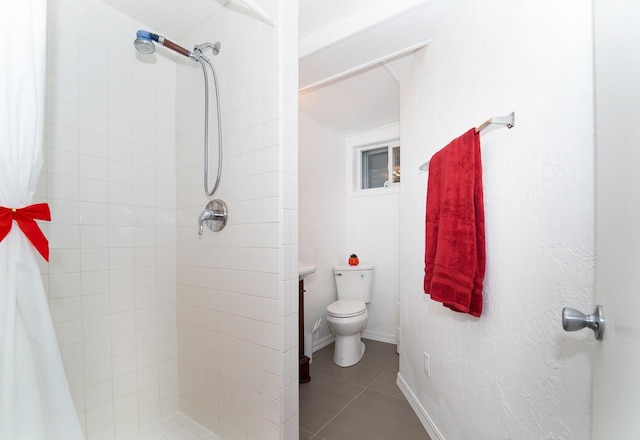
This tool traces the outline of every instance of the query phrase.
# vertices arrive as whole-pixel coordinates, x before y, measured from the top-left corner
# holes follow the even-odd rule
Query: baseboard
[[[365,339],[369,339],[381,342],[389,343],[393,344],[397,344],[398,340],[396,335],[389,334],[378,332],[368,332],[366,331],[362,333],[361,337]],[[335,334],[330,334],[313,342],[313,353],[331,344],[335,341]]]
[[[400,373],[398,373],[396,383],[421,422],[426,431],[432,440],[445,440],[443,436],[439,431],[408,385],[402,377]]]
[[[330,334],[326,336],[315,341],[314,340],[313,346],[313,350],[311,351],[315,352],[331,344],[335,341],[335,336],[334,334]]]
[[[361,335],[362,338],[367,339],[393,344],[397,344],[398,339],[396,334],[389,334],[380,332],[370,331],[365,330]]]

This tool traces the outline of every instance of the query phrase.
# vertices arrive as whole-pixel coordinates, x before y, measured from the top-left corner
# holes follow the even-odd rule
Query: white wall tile
[[[88,386],[94,385],[103,382],[112,378],[111,361],[108,359],[96,362],[88,363],[85,358],[84,375],[85,385]]]
[[[108,424],[113,423],[113,402],[108,403],[92,409],[87,410],[86,414],[87,420],[87,430],[90,432],[99,428],[101,428]]]
[[[111,334],[111,324],[109,315],[105,315],[97,317],[83,320],[82,324],[84,340],[89,341],[96,339],[103,339],[109,337]],[[84,304],[86,297],[82,299]],[[103,296],[101,295],[93,295],[96,296]],[[84,316],[89,315],[85,313]]]
[[[124,53],[114,45],[125,42],[130,49],[131,34],[124,27],[143,28],[98,0],[51,0],[49,6],[49,45],[46,158],[44,184],[40,187],[48,193],[54,215],[47,231],[51,248],[51,263],[47,269],[51,276],[47,279],[51,310],[63,351],[63,357],[74,391],[74,398],[89,438],[113,438],[115,426],[122,432],[160,415],[159,404],[142,414],[137,409],[137,373],[139,368],[157,369],[159,324],[155,310],[136,313],[136,286],[143,289],[143,297],[152,297],[158,278],[170,289],[157,290],[156,295],[164,300],[163,320],[175,330],[175,304],[173,319],[168,318],[175,300],[175,275],[158,277],[156,253],[155,223],[149,223],[134,234],[134,214],[137,206],[155,210],[159,200],[164,210],[175,210],[175,181],[170,167],[175,163],[172,110],[154,111],[155,92],[153,88],[133,89],[134,70],[153,76],[158,67],[142,64],[132,52]],[[165,239],[162,260],[165,272],[175,270],[175,239]],[[153,127],[157,120],[163,125],[162,162],[156,161]],[[168,362],[177,355],[170,330],[164,329],[163,353]],[[162,195],[157,197],[155,187],[156,172],[153,168],[138,168],[145,156],[152,167],[161,162]],[[146,148],[143,155],[133,155],[134,124],[137,120],[148,125],[144,130],[138,130],[136,140]],[[177,409],[176,388],[166,384],[165,408]],[[175,236],[174,214],[163,220],[164,232]],[[163,77],[174,78],[175,63],[162,64]],[[157,375],[145,375],[148,386],[157,388],[160,380]],[[114,399],[118,399],[118,423],[114,425]],[[134,108],[146,108],[147,112],[134,118]],[[174,86],[167,86],[169,96],[173,97]],[[137,99],[144,100],[143,107],[134,104]],[[178,380],[175,373],[164,381]],[[144,304],[156,303],[148,298]]]
[[[82,306],[81,297],[74,297],[70,298],[54,299],[50,300],[50,307],[52,318],[54,323],[59,323],[69,321],[76,321],[82,319]]]
[[[113,335],[123,333],[132,332],[136,329],[135,322],[135,311],[129,310],[117,313],[113,313],[109,316],[110,318],[110,322],[111,334]]]
[[[88,248],[81,250],[82,265],[81,266],[83,271],[101,271],[109,269],[109,253],[108,249],[104,248]]]
[[[106,226],[80,225],[80,236],[81,246],[84,248],[104,248],[108,247],[109,239],[108,227]]]
[[[134,272],[132,267],[126,267],[117,271],[112,265],[109,274],[109,280],[110,286],[113,292],[123,291],[124,290],[132,290],[134,287]],[[126,256],[130,255],[130,249],[125,249],[124,254],[114,253],[113,259],[122,255]],[[133,297],[132,293],[130,296]]]
[[[99,384],[94,385],[85,389],[85,408],[88,410],[109,403],[112,399],[112,381],[106,381]]]
[[[50,246],[50,250],[49,273],[53,274],[54,273],[79,272],[81,271],[80,254],[80,249],[58,249]]]
[[[71,321],[60,323],[55,325],[55,330],[60,346],[75,345],[83,341],[83,330],[82,323],[79,319],[78,321]]]
[[[81,221],[83,225],[108,225],[108,205],[104,203],[84,202],[80,202],[80,207]]]
[[[136,400],[137,398],[137,376],[133,371],[132,373],[117,377],[114,377],[113,382],[113,388],[114,398],[118,398],[123,397],[132,393],[132,392],[136,394]]]
[[[85,362],[90,363],[96,363],[102,361],[110,361],[111,355],[111,338],[106,337],[89,341],[85,341],[84,348],[84,358]]]
[[[114,400],[114,417],[116,421],[123,419],[128,416],[137,412],[138,408],[138,403],[137,394],[138,393],[134,392],[127,395]]]
[[[279,55],[277,32],[266,30],[238,14],[225,14],[202,23],[185,40],[202,41],[208,27],[224,30],[226,52],[216,60],[224,72],[236,72],[233,78],[221,74],[226,133],[230,147],[224,152],[229,164],[218,196],[227,199],[231,213],[227,229],[219,233],[207,232],[198,239],[194,222],[205,201],[201,194],[201,119],[199,87],[200,73],[194,66],[176,68],[173,61],[159,58],[155,64],[141,62],[130,48],[131,33],[142,25],[94,0],[51,0],[50,9],[49,87],[47,148],[59,150],[47,164],[47,190],[52,200],[69,201],[64,219],[71,229],[54,222],[50,270],[55,298],[51,298],[52,314],[58,325],[83,321],[82,345],[70,336],[61,336],[71,345],[66,358],[74,365],[83,361],[81,389],[96,391],[88,400],[76,396],[90,439],[146,425],[177,409],[178,347],[176,326],[181,326],[181,341],[193,341],[195,345],[181,345],[181,356],[193,362],[189,375],[203,376],[210,389],[193,387],[183,380],[183,411],[193,410],[194,419],[207,423],[206,413],[222,431],[244,438],[250,429],[256,438],[280,438],[280,428],[281,348],[292,339],[281,327],[280,301],[290,303],[280,277],[285,260],[293,265],[292,251],[283,259],[281,243],[293,243],[297,229],[282,212],[281,168],[294,168],[292,157],[281,157]],[[258,406],[254,395],[252,411],[247,411],[246,389],[262,390],[262,377],[256,382],[254,369],[271,371],[268,389],[272,396]],[[277,349],[250,350],[248,338],[256,341],[258,325],[266,327],[260,343]],[[218,413],[220,402],[218,391],[233,405]],[[74,303],[69,295],[77,293],[79,271],[83,296]],[[107,402],[104,383],[112,383],[113,395]],[[293,208],[295,193],[290,191],[285,206]],[[176,253],[187,245],[198,250],[183,252],[179,260]],[[176,310],[175,299],[193,305]],[[118,50],[120,44],[127,44],[130,55]],[[191,228],[176,232],[178,221]],[[72,222],[76,205],[81,221]],[[176,156],[175,132],[182,152]],[[175,323],[176,316],[192,325]],[[72,324],[59,330],[67,335]],[[176,214],[176,204],[187,209]],[[262,203],[263,195],[274,199]]]
[[[49,277],[49,298],[53,299],[66,298],[81,295],[81,278],[80,273],[65,273],[63,274],[51,274]]]
[[[136,351],[135,342],[135,332],[131,331],[117,334],[113,334],[111,337],[112,345],[112,352],[114,356],[116,356],[131,353]]]

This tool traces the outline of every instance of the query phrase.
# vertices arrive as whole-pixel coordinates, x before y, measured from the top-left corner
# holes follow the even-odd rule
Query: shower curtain
[[[40,258],[39,252],[48,258],[48,248],[33,218],[47,218],[48,207],[42,205],[23,209],[31,205],[43,159],[43,128],[45,92],[46,16],[46,0],[0,0],[0,122],[0,222],[0,334],[0,439],[23,440],[61,439],[70,440],[83,438],[65,374],[36,258]]]

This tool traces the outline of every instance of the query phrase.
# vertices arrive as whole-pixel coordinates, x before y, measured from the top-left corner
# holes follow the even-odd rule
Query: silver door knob
[[[564,308],[562,312],[562,323],[565,331],[575,331],[587,327],[594,331],[594,335],[597,340],[601,340],[603,336],[605,323],[603,310],[602,306],[597,305],[592,315],[586,315],[579,311],[571,308]]]

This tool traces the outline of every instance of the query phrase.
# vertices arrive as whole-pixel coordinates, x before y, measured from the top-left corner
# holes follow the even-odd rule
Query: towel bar
[[[514,127],[515,123],[515,112],[511,112],[510,114],[502,116],[497,116],[489,118],[489,119],[481,124],[476,128],[476,132],[488,132],[488,127],[496,128],[500,128],[501,126],[505,126],[510,129]],[[420,171],[428,171],[428,167],[430,159],[418,167]]]

